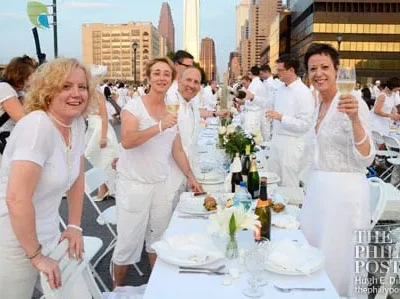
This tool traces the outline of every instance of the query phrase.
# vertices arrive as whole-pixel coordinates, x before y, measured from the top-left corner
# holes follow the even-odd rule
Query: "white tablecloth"
[[[248,273],[242,273],[241,277],[229,286],[222,286],[222,276],[198,274],[179,274],[178,266],[166,264],[158,258],[149,280],[144,299],[194,299],[247,298],[242,294],[242,290],[247,287]],[[289,276],[267,273],[266,276],[269,282],[267,286],[263,287],[265,294],[263,298],[294,298],[321,299],[340,298],[324,270],[321,270],[309,276]],[[175,211],[174,215],[166,232],[166,237],[178,234],[187,234],[206,233],[206,228],[209,220],[199,219],[185,219],[179,218],[179,212]],[[305,242],[304,236],[300,230],[286,230],[273,228],[271,238],[275,240],[287,238],[293,240]],[[279,292],[273,288],[273,284],[285,287],[324,287],[326,290],[322,292],[301,292],[283,293]],[[249,231],[243,231],[238,234],[238,238],[239,247],[243,244],[250,244],[253,240],[253,233]],[[235,263],[225,259],[224,264]]]

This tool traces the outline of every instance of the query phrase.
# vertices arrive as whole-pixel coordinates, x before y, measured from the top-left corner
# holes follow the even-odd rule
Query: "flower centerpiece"
[[[226,249],[226,257],[231,258],[238,258],[238,248],[236,238],[236,233],[241,230],[246,229],[251,229],[256,231],[257,227],[261,225],[257,215],[249,211],[246,212],[242,206],[238,206],[240,207],[226,208],[218,211],[216,214],[210,215],[209,219],[210,221],[208,228],[209,233],[217,233],[221,235],[229,235],[229,240]]]

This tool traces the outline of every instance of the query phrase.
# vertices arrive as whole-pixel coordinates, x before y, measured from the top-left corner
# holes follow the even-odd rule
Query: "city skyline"
[[[150,22],[157,28],[161,6],[164,1],[160,0],[149,1],[138,4],[128,0],[93,0],[77,1],[66,0],[58,2],[58,40],[59,56],[82,58],[81,33],[81,25],[87,23],[97,23],[120,24],[132,22]],[[218,68],[221,75],[227,68],[229,53],[235,49],[235,7],[239,0],[225,0],[218,4],[218,9],[207,9],[216,5],[214,0],[200,0],[200,20],[201,24],[200,31],[200,39],[208,36],[214,39],[216,49]],[[4,7],[0,13],[0,26],[9,30],[2,30],[2,41],[4,46],[0,54],[0,64],[7,64],[13,57],[26,54],[37,58],[31,30],[33,26],[26,14],[26,1],[15,1]],[[170,0],[169,3],[175,27],[175,50],[183,49],[183,0]],[[42,50],[46,54],[48,59],[53,59],[53,28],[46,30],[39,30],[39,34]],[[39,0],[50,5],[50,0]],[[221,23],[225,26],[215,26]],[[53,18],[49,17],[50,23]]]

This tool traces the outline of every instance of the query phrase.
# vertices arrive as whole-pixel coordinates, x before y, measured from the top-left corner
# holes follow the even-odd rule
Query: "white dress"
[[[350,297],[354,296],[354,280],[357,275],[354,270],[355,264],[355,230],[368,230],[370,225],[369,188],[364,169],[371,164],[374,158],[375,152],[371,137],[370,141],[371,153],[365,157],[360,155],[355,146],[351,122],[347,115],[337,111],[337,105],[341,93],[337,93],[333,100],[325,117],[322,121],[318,131],[308,143],[309,148],[305,152],[314,150],[310,176],[307,187],[306,195],[300,216],[301,228],[310,244],[322,250],[325,256],[325,268],[340,296]],[[360,119],[366,132],[371,136],[368,121],[369,113],[368,108],[363,100],[358,98]]]
[[[385,117],[378,115],[374,113],[374,107],[370,112],[371,116],[370,117],[371,129],[378,132],[383,135],[389,135],[390,127],[390,125],[392,121],[389,117]],[[385,97],[384,102],[382,108],[382,112],[387,113],[391,113],[394,107],[395,108],[396,107],[395,98],[395,93],[394,93],[390,96],[382,92],[378,95],[380,96],[382,95]]]

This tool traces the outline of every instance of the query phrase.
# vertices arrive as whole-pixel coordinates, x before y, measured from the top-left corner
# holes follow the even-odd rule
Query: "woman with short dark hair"
[[[318,104],[313,136],[310,148],[307,152],[313,152],[310,177],[307,183],[307,191],[301,213],[301,224],[302,230],[310,244],[322,250],[325,256],[325,268],[340,296],[353,298],[355,290],[355,278],[364,277],[362,273],[355,273],[356,258],[354,255],[357,245],[366,245],[363,240],[356,240],[356,231],[362,232],[370,228],[369,188],[365,173],[366,167],[372,163],[375,153],[369,128],[369,110],[364,101],[349,94],[342,94],[337,90],[336,81],[339,65],[339,54],[334,48],[326,44],[312,44],[308,49],[305,55],[305,63],[311,83],[319,93],[320,102]]]

